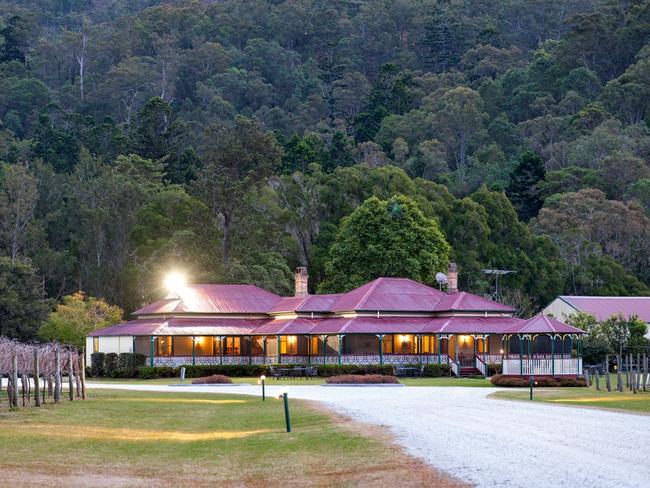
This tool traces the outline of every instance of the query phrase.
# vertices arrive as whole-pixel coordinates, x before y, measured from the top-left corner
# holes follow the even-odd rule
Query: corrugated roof
[[[332,307],[332,312],[359,311],[402,311],[419,312],[432,311],[435,307],[446,294],[438,290],[412,280],[404,278],[378,278],[343,295],[335,301]]]
[[[279,296],[253,285],[225,284],[212,284],[210,285],[189,285],[185,287],[178,293],[179,298],[161,300],[136,311],[134,315],[160,314],[167,313],[196,313],[245,314],[268,313],[279,300]],[[176,305],[170,310],[174,301]]]
[[[258,319],[254,320],[229,318],[171,318],[166,320],[162,319],[140,319],[126,322],[102,329],[96,330],[87,335],[92,336],[138,336],[161,335],[197,335],[245,335],[252,334],[255,329],[265,323],[267,319]]]
[[[618,297],[602,296],[598,297],[594,296],[560,296],[559,298],[578,310],[584,312],[594,315],[599,322],[620,314],[627,318],[634,315],[646,323],[650,323],[650,297]]]
[[[556,333],[569,334],[581,334],[585,332],[580,329],[563,323],[555,319],[542,314],[539,314],[519,324],[514,325],[510,328],[503,332],[505,333],[512,334],[530,334],[545,333],[552,334]]]
[[[445,295],[436,306],[434,310],[439,312],[448,311],[493,311],[514,312],[513,308],[508,306],[483,297],[462,291],[456,293]]]

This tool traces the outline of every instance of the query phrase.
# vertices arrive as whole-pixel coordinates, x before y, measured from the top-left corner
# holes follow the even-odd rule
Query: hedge
[[[442,364],[426,364],[424,367],[423,376],[428,377],[440,377],[451,376],[452,373],[450,365],[444,363]]]
[[[584,387],[587,385],[583,377],[559,377],[553,378],[549,377],[535,378],[535,387]],[[531,379],[519,376],[511,376],[495,375],[490,380],[493,385],[505,387],[530,387],[530,380]]]
[[[367,375],[342,375],[329,377],[326,381],[329,384],[399,384],[399,380],[395,376],[374,374],[369,374]]]
[[[105,357],[105,353],[99,352],[95,352],[91,354],[91,361],[90,372],[92,376],[96,377],[103,376],[105,372],[104,367]]]
[[[225,375],[231,377],[252,377],[269,374],[269,365],[185,365],[186,371],[185,378],[196,378],[217,375]],[[312,365],[317,368],[318,376],[325,377],[354,374],[359,375],[377,374],[388,375],[394,375],[395,371],[393,365]],[[144,366],[137,369],[137,376],[142,379],[167,378],[176,378],[180,376],[180,367],[148,367]],[[301,365],[283,365],[274,366],[285,368],[297,367]]]

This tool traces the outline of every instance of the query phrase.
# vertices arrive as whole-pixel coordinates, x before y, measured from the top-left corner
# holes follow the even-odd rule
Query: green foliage
[[[28,264],[17,260],[13,261],[6,257],[0,257],[0,335],[21,340],[30,340],[35,339],[40,324],[46,318],[50,308],[50,301],[45,299],[41,282],[33,268]]]
[[[116,353],[107,353],[104,358],[104,374],[109,377],[119,377],[119,355]]]
[[[90,369],[92,377],[99,377],[104,376],[105,372],[104,366],[106,354],[101,352],[93,352],[91,355],[91,362]]]
[[[39,329],[39,337],[46,341],[53,341],[71,345],[81,350],[85,344],[85,337],[94,330],[110,326],[122,321],[123,311],[117,306],[108,304],[103,300],[88,296],[81,292],[63,297],[61,301],[50,314],[48,318]]]
[[[388,201],[373,197],[366,201],[348,217],[343,220],[335,240],[330,250],[330,260],[326,266],[326,278],[321,285],[322,291],[339,292],[348,290],[380,276],[395,276],[411,278],[424,283],[434,283],[436,273],[445,269],[449,256],[450,248],[436,221],[425,217],[416,202],[403,195],[391,197]]]
[[[540,156],[530,151],[525,151],[519,158],[518,164],[511,175],[510,183],[506,192],[517,212],[522,220],[527,221],[536,216],[542,204],[536,186],[540,181],[544,180],[545,175],[544,162]]]
[[[448,377],[452,375],[451,368],[448,364],[425,364],[424,367],[423,376],[428,377]]]

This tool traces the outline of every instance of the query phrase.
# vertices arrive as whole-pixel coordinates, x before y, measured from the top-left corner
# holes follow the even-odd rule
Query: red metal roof
[[[400,334],[435,333],[445,334],[548,333],[582,333],[582,331],[545,316],[539,315],[528,320],[509,317],[375,317],[333,317],[311,319],[302,317],[287,319],[244,319],[211,317],[203,318],[140,319],[94,331],[88,336],[137,336],[160,335],[237,335],[360,334],[396,333]]]
[[[514,334],[528,334],[547,333],[552,334],[556,333],[579,334],[585,333],[581,329],[562,323],[555,319],[542,314],[538,314],[520,324],[514,325],[503,333]]]
[[[133,315],[140,315],[174,313],[205,313],[228,314],[247,314],[268,313],[276,303],[280,300],[279,296],[253,285],[223,284],[215,284],[213,285],[189,285],[185,287],[178,293],[179,298],[162,300],[136,311]]]
[[[580,296],[560,296],[559,298],[578,310],[584,312],[594,315],[599,322],[620,314],[627,318],[631,316],[636,316],[641,320],[650,324],[650,297],[612,297]]]
[[[266,319],[251,320],[247,319],[225,318],[170,318],[166,320],[162,319],[140,319],[126,322],[102,329],[95,330],[88,336],[138,336],[161,335],[185,335],[189,336],[212,335],[251,335],[255,329],[265,323]]]
[[[446,294],[438,290],[412,280],[404,278],[378,278],[343,295],[334,302],[332,308],[332,312],[359,311],[402,311],[419,312],[432,311],[435,307]]]
[[[443,312],[444,311],[493,311],[514,312],[513,308],[486,298],[463,291],[451,294],[445,295],[435,307],[435,311]]]

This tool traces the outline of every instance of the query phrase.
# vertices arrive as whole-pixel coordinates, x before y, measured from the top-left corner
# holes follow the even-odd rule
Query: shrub
[[[585,378],[561,377],[552,378],[550,377],[542,377],[540,378],[535,378],[535,387],[582,387],[586,386]],[[490,380],[493,385],[505,387],[530,387],[530,379],[528,378],[517,376],[511,376],[495,375]]]
[[[113,377],[117,376],[117,373],[119,361],[118,354],[116,353],[106,353],[104,361],[104,373],[106,376]]]
[[[224,375],[210,375],[212,376],[197,378],[192,380],[192,384],[231,384],[232,380],[228,377]]]
[[[376,374],[360,375],[353,374],[349,375],[330,376],[326,381],[329,384],[399,384],[399,380],[394,376]]]
[[[168,367],[139,367],[138,370],[138,377],[141,379],[146,379],[167,378],[178,377],[180,374],[178,368]]]
[[[488,372],[488,376],[501,375],[502,373],[502,365],[499,363],[489,363],[487,364]]]
[[[428,377],[438,377],[451,376],[451,369],[450,365],[446,364],[426,364],[423,372],[423,376]]]
[[[103,375],[105,371],[104,368],[105,357],[105,353],[99,352],[95,352],[91,354],[91,366],[90,368],[92,377],[98,377]]]
[[[322,377],[326,377],[346,375],[388,375],[392,376],[396,373],[393,365],[329,365],[317,365],[318,376]]]

